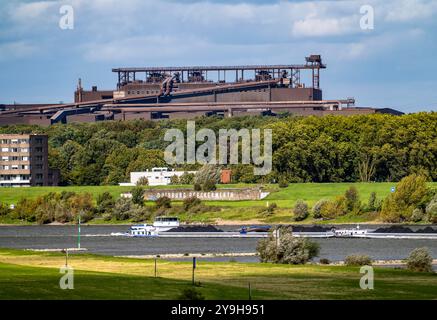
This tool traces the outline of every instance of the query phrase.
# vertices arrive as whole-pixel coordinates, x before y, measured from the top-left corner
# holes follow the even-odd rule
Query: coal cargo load
[[[186,227],[180,226],[169,230],[166,232],[223,232],[223,230],[218,229],[215,227],[211,225],[206,225],[208,226],[184,226]]]
[[[300,226],[296,225],[298,226],[292,226],[292,232],[324,232],[331,231],[332,227],[313,226]]]
[[[384,228],[379,228],[374,231],[376,233],[414,233],[418,234],[423,233],[437,233],[437,229],[428,226],[428,227],[414,231],[408,227],[398,226],[391,226],[389,227]]]

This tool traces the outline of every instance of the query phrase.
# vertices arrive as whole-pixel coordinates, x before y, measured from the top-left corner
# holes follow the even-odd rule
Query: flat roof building
[[[48,163],[48,136],[36,134],[0,134],[0,187],[42,186],[54,186],[58,185],[59,177],[59,170],[49,168]]]

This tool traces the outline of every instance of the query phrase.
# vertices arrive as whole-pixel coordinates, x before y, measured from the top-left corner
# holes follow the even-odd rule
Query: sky
[[[437,110],[437,0],[362,0],[315,1],[211,0],[207,1],[189,0],[70,0],[46,1],[1,0],[0,5],[0,103],[52,103],[72,101],[78,78],[82,79],[83,86],[87,89],[96,84],[99,89],[114,89],[117,81],[116,74],[110,71],[116,67],[261,64],[300,64],[305,62],[305,56],[320,53],[328,68],[321,71],[321,85],[325,99],[355,98],[357,107],[390,107],[407,113],[421,111]],[[65,22],[65,11],[59,12],[64,4],[71,7],[74,19],[73,29],[60,28],[60,21]],[[370,12],[373,11],[373,28],[362,28],[370,25]]]

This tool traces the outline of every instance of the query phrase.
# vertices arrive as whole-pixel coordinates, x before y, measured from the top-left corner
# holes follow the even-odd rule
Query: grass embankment
[[[397,183],[296,183],[290,185],[286,188],[280,189],[275,185],[267,185],[263,187],[272,192],[268,197],[262,200],[246,201],[203,201],[207,205],[220,207],[222,210],[194,214],[181,214],[179,218],[183,221],[212,223],[216,222],[222,222],[236,223],[244,221],[250,223],[260,222],[265,223],[292,223],[291,209],[297,200],[302,199],[312,206],[320,199],[333,199],[337,196],[342,194],[352,185],[356,187],[363,203],[367,203],[371,193],[375,192],[379,200],[383,199],[391,192],[390,189]],[[68,187],[41,187],[19,188],[0,188],[0,201],[8,203],[16,203],[22,198],[34,198],[52,192],[72,191],[80,193],[89,192],[96,198],[98,194],[108,191],[117,199],[121,193],[130,191],[133,187],[109,186],[70,186]],[[333,220],[326,221],[326,223],[348,223],[371,222],[376,218],[374,214],[363,214],[361,215],[346,215]],[[272,203],[276,203],[278,207],[273,215],[267,216],[260,214],[261,209]],[[257,185],[239,184],[240,185],[218,185],[219,188],[253,187]],[[310,217],[301,223],[322,223]],[[192,186],[162,186],[159,188],[188,188]],[[14,223],[14,221],[0,219],[0,223]],[[90,223],[109,223],[97,219]],[[437,188],[437,183],[430,183],[430,187]],[[153,205],[153,201],[148,201],[145,205]],[[174,206],[180,205],[180,202],[174,202]]]
[[[0,299],[176,299],[183,289],[191,286],[191,263],[158,260],[158,278],[154,278],[154,261],[148,260],[110,257],[87,254],[70,255],[69,265],[74,268],[74,290],[60,290],[59,285],[60,274],[58,269],[64,265],[65,259],[61,253],[40,253],[16,250],[0,249]],[[228,263],[204,262],[200,259],[196,271],[196,280],[202,284],[198,289],[207,299],[248,299],[247,285],[250,281],[252,288],[252,298],[257,299],[435,299],[437,295],[437,274],[422,274],[387,268],[375,268],[375,290],[363,290],[359,288],[360,273],[358,267],[309,265],[299,266],[229,262]]]

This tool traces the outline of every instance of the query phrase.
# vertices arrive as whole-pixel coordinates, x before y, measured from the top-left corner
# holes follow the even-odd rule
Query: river
[[[139,238],[118,237],[110,236],[112,232],[126,232],[129,226],[123,225],[81,225],[81,248],[87,248],[89,253],[118,256],[172,254],[196,253],[200,254],[217,253],[242,253],[255,252],[257,243],[260,239],[248,238]],[[413,249],[420,247],[428,247],[433,257],[437,259],[437,240],[385,239],[364,239],[329,238],[325,239],[312,239],[320,244],[320,251],[319,258],[326,258],[332,261],[343,260],[347,255],[359,253],[368,255],[374,260],[397,259],[405,259]],[[51,226],[0,226],[0,247],[6,248],[33,249],[45,249],[68,248],[77,247],[77,226],[71,225]],[[257,262],[258,257],[235,257],[236,261]],[[228,261],[230,257],[216,257],[214,258],[205,258],[205,260]],[[237,230],[240,226],[224,226],[222,230]]]

